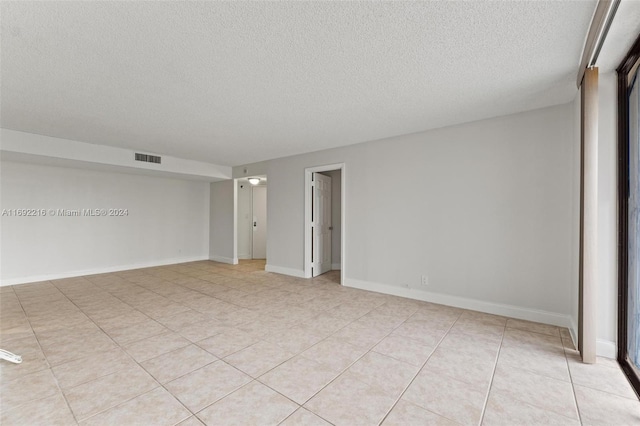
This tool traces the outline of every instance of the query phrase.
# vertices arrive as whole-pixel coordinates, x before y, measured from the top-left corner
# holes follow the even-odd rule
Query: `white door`
[[[254,186],[252,190],[253,230],[252,247],[252,259],[266,259],[267,213],[267,186]]]
[[[327,176],[317,173],[312,173],[312,242],[312,276],[317,276],[331,270],[331,235],[332,231],[331,222],[331,178]]]

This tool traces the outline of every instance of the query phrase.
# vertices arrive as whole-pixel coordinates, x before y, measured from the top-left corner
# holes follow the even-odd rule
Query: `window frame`
[[[633,365],[628,356],[627,346],[628,342],[627,336],[628,330],[627,316],[628,306],[628,206],[629,176],[629,149],[630,143],[629,132],[630,128],[629,103],[630,76],[640,71],[638,67],[640,63],[640,34],[617,69],[618,81],[618,198],[619,208],[618,279],[619,283],[618,302],[618,362],[634,388],[636,393],[640,395],[640,371]]]

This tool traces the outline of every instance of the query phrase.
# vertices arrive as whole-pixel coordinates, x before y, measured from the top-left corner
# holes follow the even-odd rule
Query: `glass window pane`
[[[635,79],[629,97],[629,188],[628,211],[628,296],[627,319],[627,349],[629,358],[636,368],[640,368],[640,231],[640,134],[639,130],[640,124],[640,100],[637,79]]]

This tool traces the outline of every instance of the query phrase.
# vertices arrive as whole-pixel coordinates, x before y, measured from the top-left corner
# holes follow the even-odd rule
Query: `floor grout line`
[[[488,402],[492,388],[496,370],[497,370],[497,364],[498,364],[507,328],[508,321],[506,321],[497,354],[496,355],[494,366],[492,373],[491,378],[484,401],[480,419],[479,425],[482,425],[484,421],[484,417],[486,413],[486,409],[488,404]]]
[[[152,391],[160,387],[164,389],[186,409],[189,413],[194,414],[161,383],[141,365],[141,362],[139,362],[125,350],[123,346],[113,339],[110,334],[105,331],[95,320],[85,313],[84,310],[65,294],[69,301],[81,311],[92,322],[101,330],[104,335],[108,338],[134,363],[139,367],[155,381],[158,386],[146,392],[144,392],[103,410],[83,419],[82,422],[90,418],[124,404],[136,398]],[[100,377],[101,378],[107,377],[111,375],[119,373],[123,369],[119,369],[110,373]],[[77,422],[77,418],[70,406],[69,407]],[[83,383],[84,385],[98,379],[94,379]],[[80,383],[75,386],[69,389],[71,389],[81,385]],[[140,311],[132,307],[132,308],[138,312]],[[66,401],[66,395],[62,392],[64,396]],[[122,303],[127,304],[123,300]],[[52,374],[55,376],[52,370]],[[74,360],[68,361],[73,362]],[[107,293],[112,294],[107,291]],[[174,350],[181,349],[178,348]]]
[[[417,377],[423,370],[426,365],[431,357],[435,352],[454,326],[458,321],[462,315],[462,311],[458,316],[435,346],[427,358],[424,362],[420,367],[417,372],[412,379],[403,390],[397,398],[394,403],[384,416],[378,424],[382,424],[386,419],[391,412],[402,398],[402,397],[413,383]],[[439,414],[435,413],[442,417],[446,417]]]
[[[53,372],[53,367],[47,358],[46,354],[41,344],[37,334],[33,328],[31,321],[28,316],[23,304],[18,294],[14,292],[16,297],[31,328],[31,331],[47,363],[49,372],[54,379],[57,387],[65,402],[70,413],[73,417],[77,425],[79,423],[78,419],[76,415],[72,409],[67,397],[59,383],[58,379]],[[46,281],[56,288],[63,296],[69,300],[66,295],[59,290],[51,281]]]

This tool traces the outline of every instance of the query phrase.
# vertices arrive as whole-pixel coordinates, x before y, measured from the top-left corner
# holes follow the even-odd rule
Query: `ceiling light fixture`
[[[248,179],[250,184],[254,185],[258,185],[260,183],[261,179],[256,177],[253,177]]]

